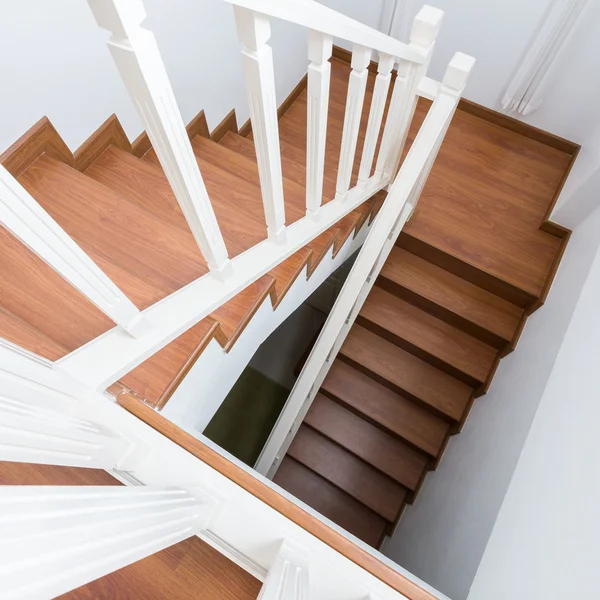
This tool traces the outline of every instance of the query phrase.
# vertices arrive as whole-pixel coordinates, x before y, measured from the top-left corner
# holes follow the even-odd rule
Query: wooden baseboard
[[[229,131],[236,133],[238,133],[237,119],[236,116],[235,109],[232,109],[225,117],[213,130],[210,134],[210,139],[217,142]]]

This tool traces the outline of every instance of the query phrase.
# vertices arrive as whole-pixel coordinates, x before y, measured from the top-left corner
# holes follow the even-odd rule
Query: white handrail
[[[245,8],[266,15],[294,23],[326,34],[334,37],[338,37],[359,45],[400,58],[417,63],[423,63],[426,57],[419,49],[413,48],[395,39],[312,0],[224,0],[234,5]]]
[[[33,252],[128,333],[134,336],[144,335],[149,325],[144,319],[140,311],[132,302],[32,197],[25,189],[4,167],[0,166],[0,223]]]
[[[424,121],[381,210],[360,252],[328,318],[261,454],[255,468],[262,474],[272,477],[305,416],[352,324],[403,226],[412,213],[455,110],[475,60],[458,52],[450,62],[439,93]]]

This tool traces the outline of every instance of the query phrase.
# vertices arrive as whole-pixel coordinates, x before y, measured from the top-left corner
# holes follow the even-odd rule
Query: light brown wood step
[[[282,461],[273,479],[275,483],[306,504],[352,534],[373,547],[377,547],[384,534],[387,523],[384,519],[350,496],[291,457],[286,456]]]
[[[523,313],[523,309],[403,249],[394,247],[386,261],[377,281],[378,285],[435,316],[497,348],[503,348],[510,344],[518,329]]]
[[[398,394],[340,360],[335,360],[321,387],[322,392],[333,397],[374,424],[405,440],[413,446],[435,458],[439,455],[449,427],[448,423],[438,418],[420,406]]]
[[[473,391],[471,387],[355,323],[340,350],[340,356],[345,360],[350,361],[353,366],[375,378],[381,383],[433,410],[437,414],[455,421],[460,421]]]
[[[412,448],[351,412],[329,398],[319,393],[313,402],[305,418],[304,422],[357,457],[393,479],[410,490],[415,490],[429,461],[425,455]]]
[[[291,457],[317,473],[384,518],[391,523],[395,521],[404,502],[406,494],[406,489],[379,471],[374,469],[339,446],[309,427],[303,424],[298,431],[287,453]]]
[[[489,377],[495,362],[497,350],[464,332],[378,287],[373,287],[360,312],[357,322],[391,342],[401,347],[436,367],[441,369],[473,386],[484,383]]]

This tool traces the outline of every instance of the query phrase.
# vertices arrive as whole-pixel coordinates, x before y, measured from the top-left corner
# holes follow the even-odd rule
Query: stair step
[[[371,546],[377,547],[383,536],[387,525],[387,521],[335,486],[292,458],[286,456],[282,461],[272,481],[324,516]]]
[[[416,401],[433,410],[438,414],[459,422],[473,392],[471,387],[357,324],[355,324],[349,333],[340,351],[340,356],[350,361],[357,368],[375,378],[381,383]]]
[[[356,456],[409,489],[415,491],[428,462],[427,457],[353,413],[327,397],[318,393],[305,418],[305,423]]]
[[[207,273],[208,269],[197,245],[191,237],[187,237],[181,230],[136,205],[114,191],[91,178],[44,154],[19,177],[19,181],[36,200],[94,260],[96,256],[106,260],[106,269],[115,264],[121,271],[114,273],[108,270],[106,274],[118,284],[125,294],[135,293],[136,277],[162,292],[159,298],[175,291]],[[123,270],[131,275],[132,284],[118,278]],[[156,296],[149,300],[156,302]]]
[[[424,360],[473,386],[484,383],[489,377],[495,362],[497,350],[388,292],[378,287],[373,287],[359,314],[360,324]]]
[[[364,504],[391,523],[395,522],[406,496],[406,489],[379,471],[371,467],[309,427],[303,424],[298,431],[287,453],[290,456],[341,489],[360,502]]]
[[[390,254],[378,278],[377,284],[419,307],[485,342],[501,349],[511,342],[518,329],[523,313],[523,309],[399,247],[395,247]]]
[[[321,390],[334,397],[355,412],[363,416],[373,423],[401,438],[433,457],[438,457],[448,431],[449,425],[420,406],[398,394],[340,360],[335,360],[322,385]]]

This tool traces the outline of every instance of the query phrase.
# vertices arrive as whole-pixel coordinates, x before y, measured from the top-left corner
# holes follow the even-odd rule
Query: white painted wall
[[[600,420],[600,398],[597,375],[600,362],[600,310],[600,254],[597,254],[560,350],[504,501],[491,535],[469,596],[469,600],[522,600],[536,598],[551,600],[598,597],[598,559],[600,552],[600,448],[598,442],[598,424]]]
[[[406,510],[395,534],[384,546],[385,554],[455,600],[466,598],[530,429],[531,424],[548,382],[580,294],[600,244],[600,208],[574,231],[546,304],[529,319],[516,351],[502,361],[487,395],[477,400],[461,434],[451,440],[438,470],[427,477],[416,504]],[[563,486],[558,477],[555,481],[557,493]],[[549,521],[547,527],[553,527],[553,522]]]
[[[143,129],[105,45],[108,33],[98,28],[85,0],[22,0],[3,3],[0,24],[0,37],[4,51],[0,67],[3,93],[0,97],[0,151],[4,150],[44,115],[48,116],[73,151],[111,114],[116,113],[132,141]],[[144,0],[148,15],[147,24],[154,31],[185,121],[189,122],[201,109],[205,111],[211,129],[234,107],[241,125],[248,117],[248,113],[241,69],[240,52],[231,5],[219,0]],[[282,102],[307,70],[306,30],[274,20],[271,44],[273,48],[278,102]]]

